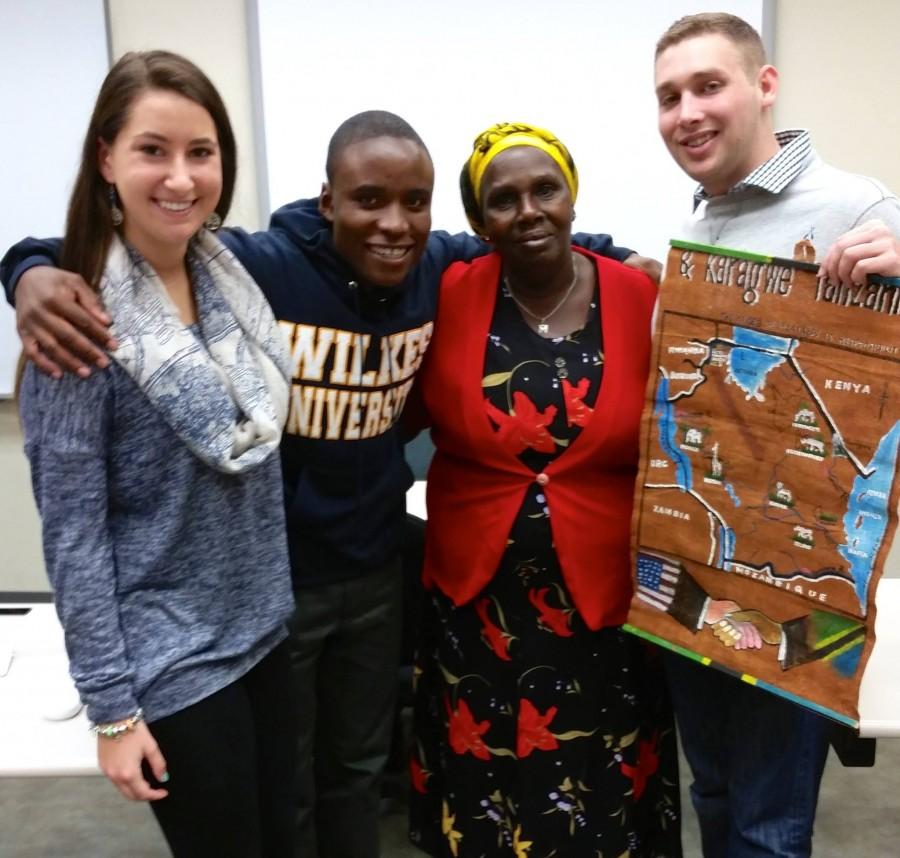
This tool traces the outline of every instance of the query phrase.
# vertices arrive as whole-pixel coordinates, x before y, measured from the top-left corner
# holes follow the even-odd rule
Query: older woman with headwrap
[[[510,856],[516,858],[679,855],[679,810],[674,734],[660,676],[642,644],[620,630],[630,599],[629,532],[655,288],[647,276],[572,246],[570,239],[579,176],[568,150],[553,134],[525,124],[494,126],[479,136],[461,175],[462,200],[473,228],[497,251],[472,263],[456,263],[444,276],[435,333],[420,379],[421,397],[437,450],[428,477],[428,528],[426,548],[427,633],[419,654],[411,838],[432,856]]]

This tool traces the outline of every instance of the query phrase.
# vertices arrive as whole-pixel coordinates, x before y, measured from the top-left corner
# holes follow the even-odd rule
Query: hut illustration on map
[[[798,410],[794,415],[792,425],[793,427],[806,430],[819,428],[815,413],[808,408],[805,407]]]
[[[684,449],[688,449],[694,451],[698,451],[702,448],[703,442],[703,434],[699,429],[693,428],[688,428],[685,433],[683,442],[681,446]]]

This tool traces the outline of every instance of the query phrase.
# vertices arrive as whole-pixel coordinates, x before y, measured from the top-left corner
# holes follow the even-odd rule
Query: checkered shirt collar
[[[808,131],[801,129],[788,129],[774,133],[781,148],[776,154],[755,169],[750,174],[727,191],[728,195],[752,187],[775,194],[781,191],[800,174],[811,151],[811,139]],[[694,208],[710,197],[702,187],[698,186],[694,193]]]

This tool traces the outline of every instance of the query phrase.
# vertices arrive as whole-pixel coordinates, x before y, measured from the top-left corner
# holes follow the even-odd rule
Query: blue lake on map
[[[659,442],[662,449],[676,466],[676,483],[685,490],[690,490],[692,486],[692,473],[689,457],[678,447],[677,436],[677,422],[674,416],[674,406],[669,400],[669,379],[662,377],[659,382],[656,399],[656,411],[659,433]]]
[[[734,488],[733,484],[729,483],[725,483],[723,487],[724,489],[731,499],[735,507],[741,507],[741,501]]]
[[[875,470],[868,477],[859,474],[854,480],[847,511],[843,518],[846,543],[838,547],[838,551],[849,563],[862,613],[866,613],[868,588],[873,566],[882,542],[889,520],[889,505],[900,440],[900,421],[881,440],[867,469]]]
[[[716,562],[716,567],[723,568],[725,561],[731,561],[734,557],[735,538],[733,529],[720,524],[718,528],[718,537],[719,541]]]
[[[791,339],[774,336],[750,329],[735,327],[733,331],[733,339],[736,344],[729,353],[729,370],[736,383],[751,397],[758,397],[759,391],[764,385],[767,375],[771,370],[784,363],[785,355],[790,355],[796,341]]]
[[[794,339],[775,336],[751,329],[739,327],[733,327],[733,339],[737,345],[745,346],[788,354],[792,353],[795,343]]]

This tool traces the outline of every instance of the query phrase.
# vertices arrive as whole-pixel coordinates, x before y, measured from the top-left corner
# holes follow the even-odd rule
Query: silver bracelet
[[[127,732],[132,732],[138,724],[144,721],[144,714],[142,709],[138,708],[134,714],[125,719],[115,722],[104,724],[93,724],[90,729],[93,734],[110,739],[119,739],[121,735]]]

